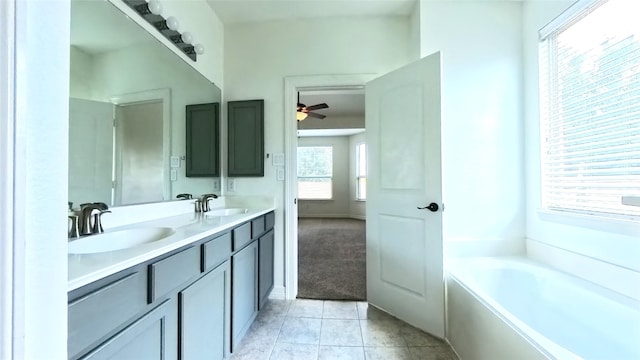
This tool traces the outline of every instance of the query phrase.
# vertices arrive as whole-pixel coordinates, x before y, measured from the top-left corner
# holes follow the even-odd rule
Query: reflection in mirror
[[[213,178],[185,178],[185,105],[220,102],[222,91],[137,24],[126,16],[108,1],[87,1],[73,0],[71,4],[70,94],[69,145],[69,199],[76,207],[82,203],[99,201],[115,206],[175,199],[177,194],[188,193],[196,195],[215,192]],[[172,156],[182,160],[171,166],[169,161]]]

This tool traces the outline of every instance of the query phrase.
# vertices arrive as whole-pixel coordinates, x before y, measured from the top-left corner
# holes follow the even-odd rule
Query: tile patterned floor
[[[270,300],[261,312],[230,359],[237,360],[400,360],[456,360],[457,358],[447,344],[379,310],[368,306],[367,302],[347,302],[298,299],[294,301]]]

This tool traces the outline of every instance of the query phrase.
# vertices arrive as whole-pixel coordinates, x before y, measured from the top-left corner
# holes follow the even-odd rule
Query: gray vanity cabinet
[[[273,287],[274,212],[245,221],[232,230],[220,233],[91,283],[69,293],[68,320],[68,350],[70,359],[92,359],[219,360],[226,359],[248,330]]]
[[[274,285],[274,231],[272,229],[259,238],[259,284],[258,288],[259,294],[259,309],[262,309]]]
[[[228,101],[228,177],[260,177],[264,176],[264,100],[249,100],[247,101]]]
[[[231,346],[233,351],[245,334],[255,318],[258,311],[258,242],[254,241],[232,256],[232,281],[233,285],[232,290],[232,341]]]
[[[220,360],[225,359],[230,352],[230,309],[231,271],[229,259],[183,290],[178,294],[179,322],[179,351],[181,360],[195,360],[199,359]]]
[[[129,359],[161,360],[177,358],[175,335],[176,321],[175,300],[168,299],[140,318],[120,332],[81,358],[85,360],[97,360],[110,359],[114,360]]]

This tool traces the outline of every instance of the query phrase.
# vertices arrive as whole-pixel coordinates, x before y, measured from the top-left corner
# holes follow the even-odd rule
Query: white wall
[[[336,136],[334,137],[302,137],[298,139],[298,146],[332,146],[333,150],[333,166],[332,189],[333,195],[331,200],[299,200],[298,205],[298,217],[331,217],[344,218],[349,217],[349,205],[350,201],[349,180],[349,168],[350,164],[349,147],[349,138],[345,136]]]
[[[525,106],[526,153],[527,235],[527,252],[531,257],[633,297],[640,298],[640,288],[629,284],[640,284],[640,263],[637,258],[640,253],[640,232],[637,227],[629,227],[622,224],[603,223],[588,220],[576,225],[570,225],[575,219],[540,215],[540,180],[538,79],[538,30],[574,2],[569,0],[540,3],[525,3],[524,8],[523,37],[525,86],[524,90]],[[598,229],[590,228],[597,225]]]
[[[71,67],[70,76],[70,85],[69,87],[70,97],[84,99],[90,99],[92,92],[91,86],[92,82],[91,78],[93,75],[93,57],[75,46],[71,46],[70,51],[70,69]]]
[[[364,220],[366,217],[366,202],[364,201],[356,200],[356,146],[362,143],[366,143],[366,133],[360,133],[349,137],[349,160],[350,158],[349,175],[350,205],[349,212],[351,217]]]
[[[162,0],[163,11],[162,15],[166,18],[170,16],[176,17],[180,24],[179,31],[188,31],[194,36],[194,43],[201,43],[205,49],[205,53],[197,56],[197,62],[194,62],[183,53],[167,39],[160,34],[152,25],[148,23],[126,4],[119,0],[108,0],[112,3],[169,48],[174,53],[222,89],[224,84],[223,69],[224,29],[221,21],[205,0],[192,0],[188,1]]]
[[[80,66],[76,66],[77,57],[73,57],[71,69],[75,79],[85,79],[84,74],[75,75],[77,71],[85,71],[90,68],[92,72],[88,85],[71,82],[73,93],[80,93],[86,88],[91,90],[90,99],[107,102],[114,96],[150,90],[169,88],[171,92],[171,154],[177,156],[186,156],[186,105],[212,102],[216,96],[213,85],[199,73],[188,66],[179,58],[159,44],[152,42],[148,45],[139,45],[92,56],[91,65],[87,65],[87,57],[80,57]],[[186,163],[182,160],[176,181],[171,182],[171,199],[180,193],[190,193],[196,196],[206,193],[216,192],[220,189],[215,188],[211,178],[186,178]]]
[[[517,2],[423,2],[419,6],[420,13],[421,53],[422,57],[439,50],[442,54],[442,143],[443,201],[446,207],[443,218],[444,236],[448,250],[455,252],[468,245],[477,246],[482,242],[482,251],[495,250],[502,253],[522,250],[525,231],[523,128],[522,123],[522,85],[521,4]]]
[[[67,359],[67,239],[65,225],[67,221],[67,150],[68,128],[70,9],[68,1],[16,1],[16,68],[14,74],[16,79],[15,100],[15,159],[9,159],[15,166],[15,186],[13,190],[16,205],[13,210],[14,252],[14,324],[14,359]]]
[[[408,18],[338,18],[318,20],[300,20],[230,25],[225,27],[225,81],[224,96],[226,100],[265,99],[265,153],[284,153],[283,94],[284,77],[297,75],[385,73],[408,63],[410,59],[409,32]],[[283,209],[284,183],[276,181],[274,168],[267,161],[264,178],[236,178],[236,194],[276,196],[275,287],[284,285],[284,251],[283,232],[284,226]]]
[[[329,116],[329,117],[322,119],[313,118],[309,117],[303,121],[298,123],[298,129],[333,129],[354,128],[365,129],[365,120],[363,116]]]

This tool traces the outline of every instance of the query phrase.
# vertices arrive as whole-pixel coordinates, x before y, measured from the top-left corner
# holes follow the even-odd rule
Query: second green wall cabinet
[[[249,100],[247,101],[232,101],[228,102],[228,177],[260,177],[264,176],[264,100]]]

